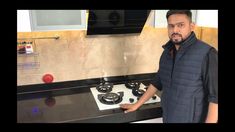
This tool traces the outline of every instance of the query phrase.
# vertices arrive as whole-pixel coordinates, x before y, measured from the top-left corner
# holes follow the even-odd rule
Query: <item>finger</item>
[[[129,109],[123,112],[127,113],[132,112],[132,111],[133,110]]]
[[[126,109],[127,109],[127,106],[121,106],[121,108]]]
[[[123,108],[127,108],[129,106],[126,104],[121,104],[120,107]]]

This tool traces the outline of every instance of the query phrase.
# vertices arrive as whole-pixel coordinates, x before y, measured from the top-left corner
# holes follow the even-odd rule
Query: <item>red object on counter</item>
[[[50,74],[45,74],[42,79],[44,83],[52,83],[53,79],[54,79],[52,75]]]

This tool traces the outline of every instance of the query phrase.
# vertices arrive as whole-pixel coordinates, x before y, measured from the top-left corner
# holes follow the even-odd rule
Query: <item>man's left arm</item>
[[[205,122],[206,123],[217,123],[218,121],[218,52],[213,48],[212,48],[209,53],[207,57],[207,59],[204,68],[204,87],[206,87],[207,88],[209,93],[208,95],[208,99],[209,103],[207,116]]]

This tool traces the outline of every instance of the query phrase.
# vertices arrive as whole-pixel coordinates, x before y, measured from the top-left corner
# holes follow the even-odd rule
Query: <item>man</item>
[[[216,123],[218,119],[218,54],[215,49],[204,42],[197,39],[193,30],[195,26],[191,19],[192,15],[190,10],[169,10],[166,15],[168,26],[168,35],[170,39],[163,47],[164,49],[160,59],[159,70],[143,96],[135,104],[120,104],[121,108],[126,109],[125,112],[131,112],[136,110],[156,93],[157,89],[162,90],[161,101],[161,105],[163,112],[163,123],[198,123],[202,122],[211,123]]]

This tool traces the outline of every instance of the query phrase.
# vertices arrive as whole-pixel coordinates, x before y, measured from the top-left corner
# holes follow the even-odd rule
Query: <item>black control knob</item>
[[[133,98],[129,98],[130,103],[133,103],[134,101],[134,99]]]
[[[141,99],[139,98],[141,97],[137,97],[137,100]]]
[[[158,97],[155,96],[153,96],[152,99],[154,100]]]

